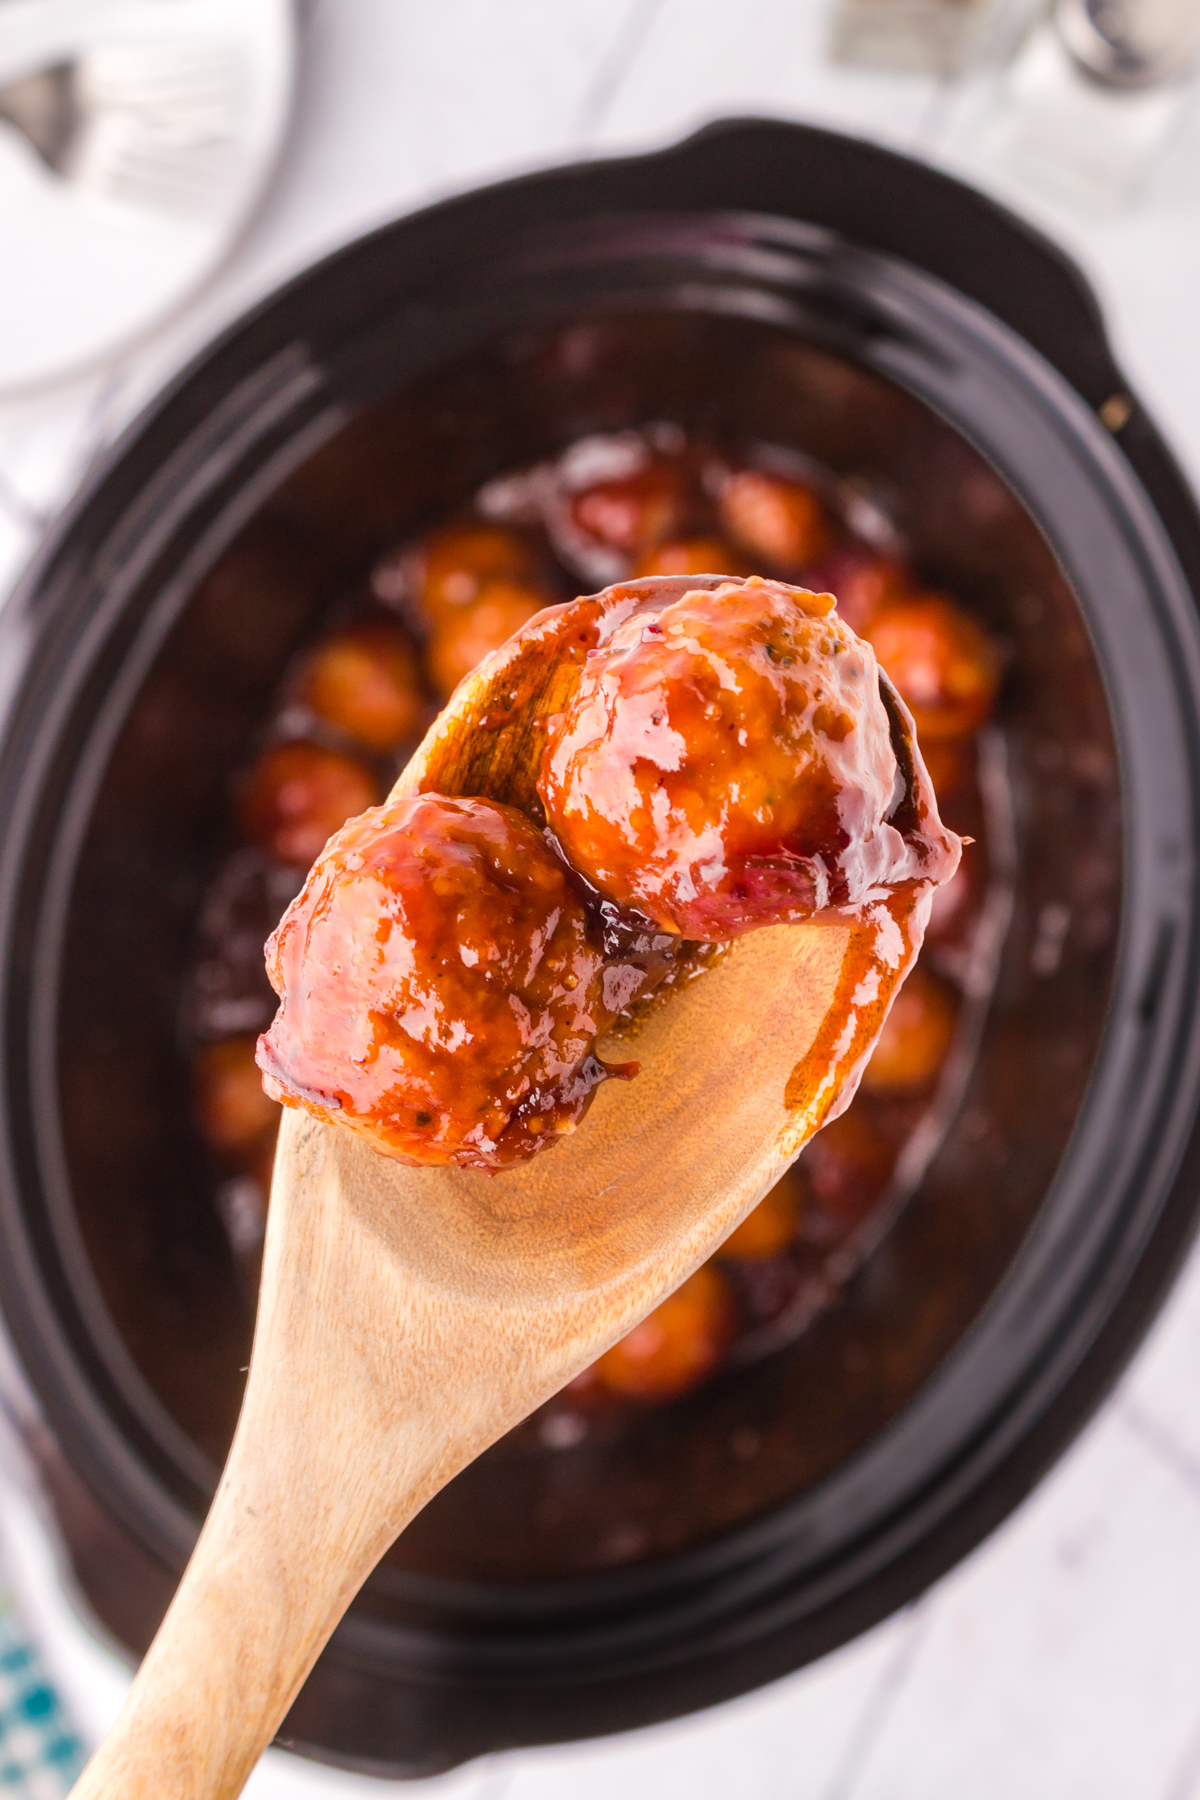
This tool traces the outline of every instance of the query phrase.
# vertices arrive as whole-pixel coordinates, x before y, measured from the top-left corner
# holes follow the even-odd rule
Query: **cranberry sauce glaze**
[[[268,945],[268,969],[282,1005],[258,1052],[271,1097],[357,1131],[376,1148],[406,1161],[496,1169],[550,1147],[577,1126],[598,1083],[613,1071],[596,1054],[596,1041],[694,945],[722,943],[761,925],[852,916],[872,948],[844,978],[858,1030],[808,1056],[792,1081],[819,1093],[856,1069],[880,1021],[873,965],[903,972],[920,942],[934,889],[955,873],[960,842],[941,827],[932,788],[911,751],[898,701],[884,702],[874,652],[836,617],[833,598],[765,579],[673,576],[620,585],[525,627],[468,682],[417,758],[422,793],[403,794],[346,825],[327,845]],[[533,822],[513,807],[471,792],[471,775],[453,766],[460,736],[482,731],[494,742],[498,720],[516,715],[544,729]],[[431,792],[451,769],[460,799]],[[641,936],[649,953],[635,959],[622,951]],[[527,763],[528,732],[511,749]]]

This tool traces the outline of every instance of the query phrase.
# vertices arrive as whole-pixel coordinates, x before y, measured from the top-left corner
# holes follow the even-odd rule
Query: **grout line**
[[[637,0],[601,62],[581,101],[572,126],[572,137],[586,141],[593,136],[606,117],[616,96],[638,58],[663,7],[663,0]]]
[[[931,1596],[917,1602],[912,1608],[910,1629],[885,1667],[864,1705],[839,1766],[819,1800],[851,1800],[873,1750],[880,1739],[902,1691],[908,1680],[935,1616],[935,1604]]]
[[[1112,1409],[1136,1437],[1192,1491],[1195,1497],[1200,1498],[1200,1461],[1181,1444],[1168,1427],[1136,1401],[1124,1396],[1117,1396],[1112,1403]]]

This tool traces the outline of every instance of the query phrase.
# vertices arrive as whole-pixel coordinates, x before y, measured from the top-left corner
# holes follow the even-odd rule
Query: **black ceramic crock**
[[[789,443],[871,477],[873,498],[893,505],[930,574],[972,592],[1010,657],[1002,728],[1016,802],[1019,896],[962,1131],[828,1326],[765,1370],[737,1375],[639,1442],[640,1469],[675,1469],[656,1514],[679,1529],[579,1570],[505,1576],[502,1543],[478,1579],[438,1575],[436,1530],[454,1536],[454,1498],[430,1513],[425,1566],[398,1551],[341,1625],[289,1717],[284,1740],[323,1759],[379,1773],[428,1774],[486,1749],[601,1733],[670,1717],[749,1689],[833,1648],[924,1588],[1004,1517],[1070,1440],[1140,1338],[1190,1237],[1200,1172],[1200,919],[1195,896],[1200,774],[1200,523],[1180,474],[1114,365],[1087,285],[1056,249],[971,190],[902,157],[814,129],[748,121],[718,126],[665,153],[537,175],[446,203],[349,246],[264,303],[191,366],[113,448],[51,535],[0,625],[6,699],[0,778],[0,1301],[43,1421],[34,1445],[77,1574],[101,1618],[136,1651],[146,1643],[204,1515],[245,1354],[246,1319],[192,1141],[175,1037],[180,979],[200,892],[221,846],[222,795],[280,670],[332,581],[496,472],[578,433],[659,418]],[[691,1530],[685,1490],[715,1429],[751,1410],[766,1433],[809,1408],[825,1460],[795,1465],[779,1493]],[[240,544],[283,544],[248,609],[219,577]],[[501,1534],[519,1513],[523,1476],[501,1457],[483,1465]],[[604,1463],[582,1465],[577,1490],[605,1488]],[[295,553],[307,530],[330,564]]]

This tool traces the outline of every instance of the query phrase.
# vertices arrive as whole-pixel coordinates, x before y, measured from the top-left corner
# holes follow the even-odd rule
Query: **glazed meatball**
[[[572,495],[570,503],[571,518],[577,530],[596,544],[634,556],[665,539],[677,535],[687,521],[688,499],[683,473],[675,464],[653,461],[630,475],[601,481]]]
[[[874,647],[881,667],[886,671],[913,715],[919,743],[926,752],[935,742],[967,737],[984,723],[993,705],[998,681],[997,659],[990,641],[978,624],[958,607],[940,595],[922,594],[888,603],[869,622],[864,633]]]
[[[606,1070],[591,1053],[594,1038],[614,1017],[603,1004],[603,956],[590,940],[587,918],[561,867],[529,820],[513,808],[478,799],[458,800],[427,794],[374,810],[347,826],[330,844],[268,944],[268,972],[281,1002],[274,1024],[259,1041],[258,1056],[272,1097],[353,1129],[380,1151],[413,1164],[448,1164],[493,1169],[528,1156],[574,1127]]]
[[[794,1241],[804,1205],[806,1182],[802,1171],[793,1164],[759,1204],[723,1243],[718,1254],[722,1257],[740,1261],[756,1261],[779,1255]]]
[[[812,488],[800,482],[749,468],[731,475],[723,488],[719,505],[721,521],[735,543],[751,557],[769,569],[793,575],[819,559],[829,547],[829,531],[822,502]]]
[[[935,976],[919,966],[913,970],[895,998],[862,1079],[863,1092],[888,1096],[916,1094],[933,1084],[951,1044],[957,1011],[951,990]]]
[[[706,1263],[621,1340],[598,1359],[593,1369],[604,1387],[618,1396],[659,1403],[687,1392],[704,1380],[719,1365],[733,1333],[734,1317],[731,1295],[719,1270]]]
[[[419,735],[425,723],[426,710],[415,652],[405,633],[397,626],[383,620],[362,622],[323,641],[306,660],[299,685],[300,697],[319,718],[332,724],[372,752],[383,753]]]
[[[733,576],[751,573],[745,557],[718,538],[698,537],[670,540],[643,554],[635,565],[635,575],[639,577],[674,575],[723,574]]]
[[[531,617],[555,600],[542,584],[536,558],[528,541],[518,531],[499,525],[470,520],[428,536],[415,553],[402,552],[378,565],[372,578],[376,593],[384,600],[414,607],[420,629],[429,634],[425,664],[434,686],[444,700],[464,676]]]
[[[435,630],[448,618],[477,601],[486,587],[493,582],[527,582],[534,578],[534,558],[529,544],[518,532],[500,525],[471,521],[445,528],[425,539],[414,558],[403,555],[386,560],[377,569],[372,581],[381,598],[390,601],[405,600],[411,587],[426,626]]]
[[[757,925],[807,918],[826,907],[857,904],[882,882],[915,875],[911,850],[886,819],[896,791],[897,767],[873,655],[832,613],[833,599],[753,577],[680,597],[656,613],[634,612],[585,663],[576,693],[549,733],[538,784],[548,821],[572,865],[607,899],[687,938],[724,942]]]
[[[214,1149],[236,1158],[254,1160],[265,1144],[271,1144],[279,1117],[278,1105],[264,1092],[261,1076],[255,1062],[255,1036],[241,1034],[207,1044],[200,1052],[192,1069],[196,1116],[203,1136]]]
[[[308,869],[331,835],[350,818],[366,810],[379,798],[377,782],[369,769],[357,759],[309,742],[297,740],[276,745],[259,760],[241,797],[241,819],[246,836],[289,865]]]
[[[447,699],[458,684],[483,658],[506,642],[508,638],[538,612],[552,603],[552,597],[537,588],[505,579],[495,579],[483,585],[475,601],[444,616],[427,645],[426,658],[431,678],[442,699]]]

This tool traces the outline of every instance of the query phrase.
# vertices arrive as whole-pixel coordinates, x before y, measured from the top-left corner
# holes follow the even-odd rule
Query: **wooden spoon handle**
[[[780,926],[749,935],[722,962],[643,1023],[637,1047],[648,1058],[637,1083],[602,1086],[580,1140],[493,1181],[475,1171],[401,1169],[346,1131],[285,1108],[271,1196],[259,1313],[246,1397],[229,1461],[193,1559],[113,1730],[77,1785],[75,1800],[223,1800],[238,1793],[349,1601],[404,1525],[456,1472],[569,1380],[711,1253],[823,1119],[832,1098],[866,1053],[905,962],[872,962],[880,925]],[[864,972],[883,968],[863,1004]]]
[[[260,1309],[245,1400],[229,1460],[191,1562],[114,1726],[73,1790],[76,1800],[218,1800],[238,1794],[350,1600],[403,1526],[440,1486],[509,1422],[479,1428],[469,1344],[449,1356],[429,1324],[437,1303],[402,1265],[381,1267],[378,1246],[338,1192],[341,1173],[330,1130],[292,1114],[281,1137],[269,1221]]]
[[[231,1467],[179,1590],[114,1725],[72,1792],[83,1800],[223,1800],[238,1795],[264,1748],[268,1745],[344,1607],[343,1568],[334,1558],[327,1583],[312,1540],[330,1520],[315,1518],[312,1506],[282,1515],[279,1501],[243,1452]],[[328,1491],[325,1477],[317,1475],[312,1499]],[[340,1494],[332,1504],[345,1517]]]

